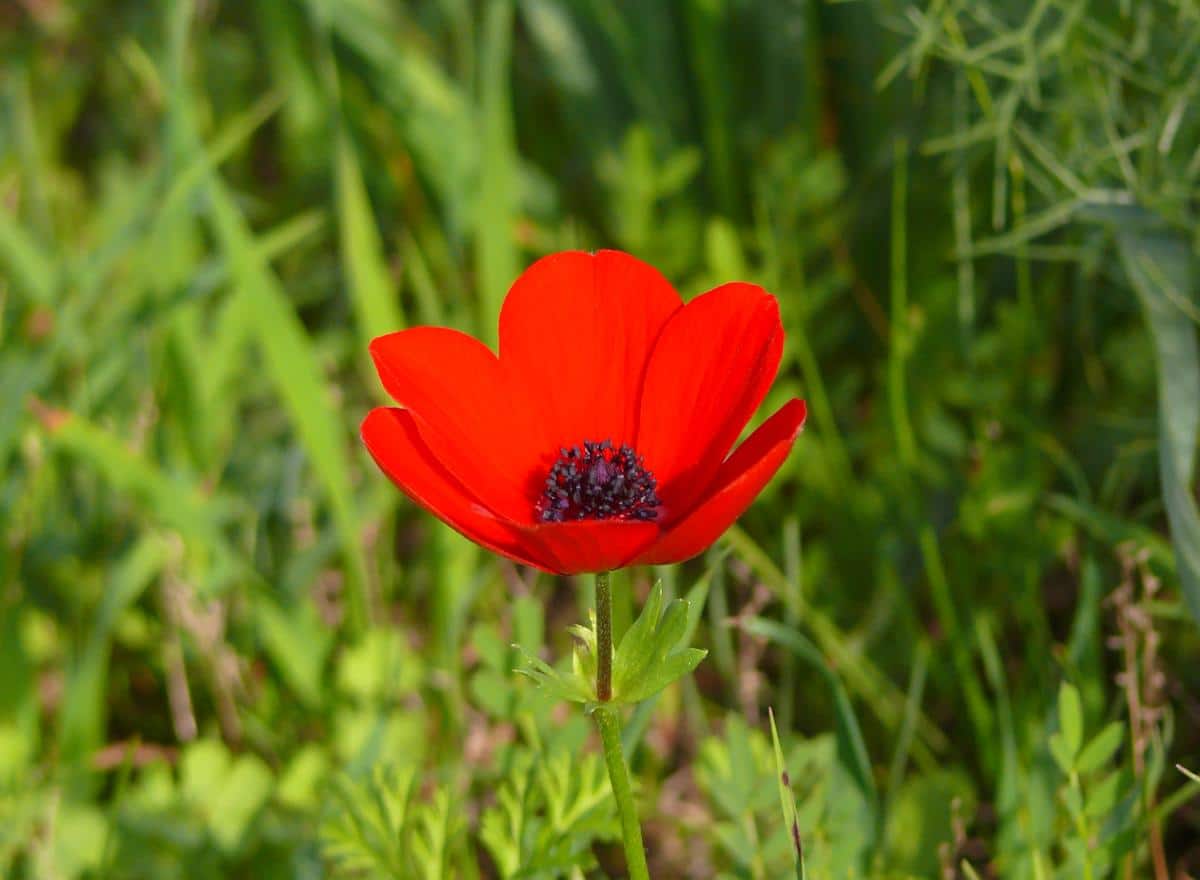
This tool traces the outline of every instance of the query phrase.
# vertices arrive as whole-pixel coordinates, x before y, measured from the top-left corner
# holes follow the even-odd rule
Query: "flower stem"
[[[621,727],[619,714],[616,708],[606,704],[611,698],[612,656],[612,623],[611,592],[608,572],[596,574],[596,590],[597,673],[596,692],[600,704],[593,712],[601,737],[605,760],[614,797],[617,803],[628,873],[631,880],[650,880],[637,812],[621,742]]]
[[[614,796],[617,802],[629,880],[650,880],[638,817],[621,744],[620,720],[616,709],[610,706],[598,706],[593,713],[600,731],[605,759]]]
[[[611,591],[608,572],[596,573],[595,591],[597,624],[597,674],[596,689],[597,699],[602,703],[611,700],[612,640],[612,612]]]

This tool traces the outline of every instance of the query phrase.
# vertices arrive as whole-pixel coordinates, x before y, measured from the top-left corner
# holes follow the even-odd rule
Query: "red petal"
[[[508,385],[496,356],[484,345],[466,334],[446,328],[418,327],[375,338],[369,347],[384,386],[396,401],[413,414],[419,433],[435,459],[496,514],[520,522],[533,522],[534,485],[544,476],[545,443],[522,390]]]
[[[774,475],[785,460],[805,420],[806,408],[804,401],[792,399],[754,432],[730,457],[720,468],[709,495],[684,519],[667,527],[659,541],[636,560],[638,564],[669,564],[687,559],[704,551],[744,512]]]
[[[503,305],[499,322],[500,358],[512,382],[528,389],[548,431],[545,439],[550,450],[591,440],[611,439],[616,445],[634,441],[642,379],[652,346],[671,314],[682,306],[678,294],[656,269],[617,250],[593,253],[561,252],[538,260],[514,283]]]
[[[556,561],[546,556],[535,546],[530,546],[518,528],[499,519],[476,500],[461,485],[437,460],[423,440],[412,415],[408,411],[380,406],[369,413],[361,426],[361,436],[369,452],[386,475],[413,501],[471,540],[492,551],[519,562],[547,570],[555,568]]]
[[[530,529],[526,532],[534,542],[540,545],[544,553],[552,556],[557,562],[554,570],[562,574],[571,574],[601,572],[623,567],[654,543],[659,534],[659,526],[651,522],[612,520],[579,520],[559,523],[550,523]]]
[[[683,513],[709,485],[720,464],[763,399],[775,377],[782,356],[783,333],[777,300],[758,286],[738,282],[720,286],[692,300],[669,320],[654,348],[646,374],[636,448],[656,478],[666,514],[675,517]]]

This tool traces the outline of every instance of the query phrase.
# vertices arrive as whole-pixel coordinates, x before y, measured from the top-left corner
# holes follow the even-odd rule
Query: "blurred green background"
[[[538,255],[567,247],[621,247],[655,264],[689,297],[726,279],[754,280],[779,295],[788,333],[783,372],[767,406],[799,394],[811,418],[782,474],[711,554],[681,567],[617,577],[618,629],[660,576],[670,594],[693,598],[694,643],[711,652],[693,678],[638,709],[625,731],[656,878],[793,876],[766,711],[775,710],[810,877],[1200,877],[1200,784],[1180,771],[1200,769],[1200,531],[1194,483],[1200,384],[1195,332],[1200,310],[1200,6],[1193,0],[922,0],[918,2],[509,0],[242,0],[20,0],[0,7],[0,875],[17,878],[622,877],[613,806],[588,724],[514,676],[512,642],[560,659],[589,600],[590,584],[535,576],[476,549],[407,503],[374,469],[356,437],[361,415],[383,397],[365,351],[373,335],[412,324],[451,324],[490,340],[506,287]]]

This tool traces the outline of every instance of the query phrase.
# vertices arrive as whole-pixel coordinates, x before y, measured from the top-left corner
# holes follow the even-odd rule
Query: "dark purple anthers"
[[[656,493],[657,484],[653,474],[645,468],[643,460],[628,444],[615,448],[609,439],[602,442],[584,441],[581,447],[562,448],[546,479],[543,492],[535,506],[536,517],[543,522],[559,522],[588,519],[655,520],[661,502]]]

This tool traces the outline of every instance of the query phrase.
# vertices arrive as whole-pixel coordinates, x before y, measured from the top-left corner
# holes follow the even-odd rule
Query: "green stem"
[[[615,708],[608,706],[598,706],[593,713],[600,731],[605,759],[614,796],[618,805],[626,862],[630,880],[650,880],[636,807],[621,744],[621,733],[619,716]]]
[[[609,572],[596,573],[595,591],[597,624],[597,676],[596,689],[597,699],[602,703],[611,700],[612,630],[612,605]]]
[[[600,704],[593,712],[600,733],[610,782],[618,808],[625,854],[630,880],[650,880],[637,812],[621,742],[621,727],[619,714],[616,708],[606,704],[611,698],[612,632],[612,609],[609,573],[603,572],[596,575],[597,686],[596,691]]]

